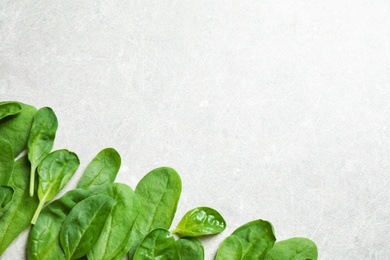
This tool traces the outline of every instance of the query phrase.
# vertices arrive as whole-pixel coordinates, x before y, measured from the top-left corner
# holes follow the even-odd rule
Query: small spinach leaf
[[[72,208],[79,202],[92,195],[90,192],[84,190],[78,189],[69,191],[59,199],[52,202],[44,208],[39,216],[35,225],[31,228],[28,239],[27,248],[28,259],[35,260],[50,260],[54,259],[59,260],[65,260],[65,255],[61,247],[59,238],[62,225]]]
[[[129,257],[131,260],[136,248],[143,238],[151,231],[158,228],[169,229],[173,220],[176,211],[182,188],[180,176],[178,174],[174,169],[167,167],[161,167],[151,171],[142,178],[135,189],[136,196],[140,201],[140,212],[142,212],[142,216],[137,218],[131,232],[131,240],[133,241],[133,245],[129,253]]]
[[[200,236],[221,233],[226,227],[226,223],[222,216],[215,210],[211,208],[207,207],[198,207],[193,209],[186,213],[172,233],[177,234],[181,236]]]
[[[102,228],[105,224],[106,220],[109,216],[112,209],[116,203],[114,199],[106,195],[93,195],[80,202],[75,205],[66,218],[62,226],[60,234],[60,242],[65,254],[67,260],[80,258],[87,254],[99,238]]]
[[[242,245],[242,259],[246,260],[255,259],[263,259],[266,253],[270,250],[274,244],[276,239],[274,235],[273,228],[270,222],[259,219],[245,224],[234,231],[232,235],[237,237],[240,241]]]
[[[52,109],[48,107],[45,107],[38,110],[34,117],[28,141],[28,157],[31,163],[30,188],[30,196],[32,196],[34,192],[34,185],[35,175],[36,169],[40,163],[50,152],[54,144],[54,140],[56,132],[58,125],[57,117]]]
[[[7,185],[14,189],[13,199],[11,205],[1,218],[0,225],[0,256],[9,245],[29,224],[36,208],[39,202],[37,196],[29,197],[29,182],[30,164],[26,155],[16,161],[14,169]]]
[[[148,234],[142,241],[135,252],[134,256],[134,260],[168,260],[179,259],[178,248],[174,238],[170,232],[166,230],[162,229],[155,229]]]
[[[113,183],[116,177],[120,167],[121,163],[121,158],[119,154],[115,149],[111,148],[106,148],[99,152],[93,160],[89,164],[80,179],[77,187],[80,188],[93,191],[98,191],[102,189],[109,184]]]
[[[11,204],[11,202],[13,198],[14,193],[14,189],[12,187],[1,185],[0,188],[0,217],[7,211]]]
[[[13,150],[9,142],[3,139],[0,139],[0,185],[3,184],[7,184],[12,173],[14,166],[14,157]]]
[[[22,108],[20,104],[17,102],[7,101],[5,102],[0,102],[0,120],[10,115],[15,115],[21,112]]]
[[[295,237],[297,238],[292,238],[285,240],[277,242],[274,246],[268,253],[265,258],[265,260],[309,260],[307,259],[313,260],[317,260],[318,256],[317,246],[314,242],[309,239],[305,238]]]
[[[100,193],[111,197],[116,200],[116,203],[112,210],[110,215],[105,223],[99,238],[88,254],[88,259],[91,260],[116,259],[123,259],[123,258],[129,250],[131,246],[130,231],[139,213],[139,204],[133,191],[127,184],[113,183],[108,186],[103,190]]]
[[[180,260],[203,260],[204,258],[204,248],[202,244],[198,239],[190,237],[186,237],[175,240],[178,247],[178,248]]]
[[[239,239],[235,236],[231,235],[231,236],[226,237],[220,246],[217,253],[215,260],[223,260],[227,259],[232,260],[241,260],[242,258],[242,245]]]
[[[19,103],[23,109],[17,114],[8,116],[0,120],[0,137],[8,141],[13,149],[14,153],[14,156],[18,156],[27,146],[28,141],[30,133],[30,129],[32,124],[33,118],[37,110],[33,107],[25,104]]]
[[[57,194],[65,185],[73,175],[77,169],[80,163],[77,155],[67,150],[63,149],[62,150],[58,150],[51,153],[43,159],[38,168],[39,180],[38,195],[40,202],[31,223],[35,224],[41,210],[46,202],[54,198]]]

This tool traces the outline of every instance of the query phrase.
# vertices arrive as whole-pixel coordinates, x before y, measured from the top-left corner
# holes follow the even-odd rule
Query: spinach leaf
[[[82,257],[87,254],[99,238],[102,228],[105,224],[106,220],[109,216],[112,209],[116,203],[114,199],[106,195],[93,195],[80,202],[75,205],[66,218],[62,226],[60,233],[60,242],[65,254],[67,260],[70,259],[77,259]]]
[[[31,163],[30,188],[30,196],[33,196],[34,190],[35,175],[36,169],[40,163],[50,152],[54,144],[54,140],[56,132],[58,125],[57,117],[52,109],[48,107],[45,107],[38,110],[34,117],[28,141],[28,157]]]
[[[231,236],[226,237],[220,246],[217,253],[215,260],[223,260],[227,259],[232,260],[241,260],[242,258],[242,245],[239,239],[235,236],[231,235]]]
[[[22,108],[20,104],[17,102],[7,101],[5,102],[0,102],[0,120],[10,115],[15,115],[21,112]]]
[[[176,239],[176,243],[178,247],[179,255],[179,259],[182,260],[203,260],[204,258],[204,248],[202,244],[198,239],[190,237],[185,237],[177,240]]]
[[[168,260],[179,259],[178,247],[177,246],[174,238],[170,232],[166,230],[162,229],[155,229],[148,234],[142,241],[135,252],[134,256],[134,260]]]
[[[16,161],[14,169],[7,185],[14,189],[14,193],[11,205],[1,218],[0,225],[0,256],[8,246],[29,224],[36,208],[39,202],[37,196],[31,197],[29,195],[29,182],[30,164],[26,155]]]
[[[7,184],[12,173],[14,166],[14,157],[13,150],[9,142],[3,139],[0,139],[0,185],[3,184]]]
[[[59,238],[62,225],[72,208],[79,202],[92,195],[90,192],[84,190],[78,189],[69,191],[59,199],[54,201],[45,207],[40,214],[35,224],[30,231],[27,244],[27,251],[28,259],[35,260],[50,260],[54,259],[59,260],[65,260],[65,255],[61,247]]]
[[[106,148],[99,152],[93,160],[89,164],[80,179],[77,187],[80,188],[93,191],[99,191],[109,184],[113,183],[116,177],[120,167],[121,163],[121,157],[115,149],[111,148]]]
[[[259,219],[245,224],[234,231],[232,235],[237,237],[240,241],[242,245],[242,259],[263,259],[264,257],[274,244],[276,239],[274,235],[273,228],[270,222]]]
[[[268,253],[265,258],[265,260],[317,260],[318,256],[317,246],[314,242],[309,239],[305,238],[295,237],[297,238],[292,238],[285,240],[277,242],[274,246]]]
[[[131,259],[138,245],[145,236],[151,231],[158,228],[169,229],[173,220],[176,211],[182,188],[180,176],[178,174],[174,169],[167,167],[161,167],[151,171],[142,178],[135,189],[136,196],[140,201],[140,211],[142,215],[136,219],[134,226],[132,229],[131,239],[133,245],[129,253],[129,258]]]
[[[1,185],[0,188],[0,218],[7,211],[11,204],[11,202],[13,198],[14,193],[14,189],[12,187]]]
[[[18,114],[8,116],[0,120],[0,137],[8,141],[13,149],[14,153],[14,156],[18,156],[27,146],[28,141],[30,133],[30,129],[32,124],[33,118],[37,110],[33,107],[25,104],[19,103],[22,109]]]
[[[222,216],[215,210],[211,208],[207,207],[199,207],[193,209],[186,213],[179,223],[177,227],[171,232],[182,236],[200,236],[205,235],[216,234],[222,232],[226,227],[226,223]]]
[[[38,193],[38,197],[40,202],[35,213],[31,222],[33,224],[35,224],[41,210],[46,202],[54,198],[57,194],[65,185],[73,175],[77,169],[80,163],[77,155],[67,150],[63,149],[62,150],[58,150],[51,153],[43,159],[38,168],[39,180]]]
[[[139,213],[139,204],[133,191],[127,184],[113,183],[108,186],[103,190],[100,193],[111,197],[116,200],[116,203],[112,210],[110,215],[102,228],[100,236],[98,240],[87,255],[89,260],[118,259],[123,259],[123,258],[129,250],[131,246],[130,232]]]

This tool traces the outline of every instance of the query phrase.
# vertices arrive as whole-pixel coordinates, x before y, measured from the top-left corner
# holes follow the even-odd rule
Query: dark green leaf
[[[66,259],[77,259],[82,257],[87,254],[98,239],[102,230],[102,228],[105,224],[106,220],[109,216],[112,209],[116,203],[114,199],[106,195],[93,195],[75,205],[65,220],[61,229],[60,236],[60,242],[66,256]]]
[[[107,186],[100,194],[108,195],[109,196],[116,200],[116,204],[113,208],[101,232],[99,239],[88,254],[88,260],[118,259],[122,259],[130,249],[132,241],[130,239],[130,232],[139,213],[139,205],[133,190],[126,184],[113,183]]]
[[[39,180],[38,195],[40,202],[32,220],[32,224],[35,224],[41,210],[46,202],[54,198],[57,194],[65,185],[73,175],[77,169],[79,165],[79,160],[76,154],[64,149],[58,150],[51,153],[43,159],[38,168]]]
[[[226,227],[226,223],[222,216],[215,210],[211,208],[205,207],[199,207],[193,209],[186,213],[179,223],[175,230],[172,231],[172,233],[177,234],[181,236],[200,236],[221,233]]]
[[[179,259],[178,248],[173,237],[169,231],[162,229],[155,229],[148,234],[142,241],[135,252],[134,256],[134,260],[170,260]]]
[[[8,246],[29,224],[39,201],[37,196],[29,197],[29,184],[30,164],[26,156],[24,156],[16,161],[14,169],[8,184],[6,184],[14,189],[14,196],[11,205],[1,218],[0,225],[0,256]]]
[[[117,151],[112,148],[106,148],[99,152],[94,159],[90,162],[82,176],[79,182],[77,187],[93,191],[99,191],[108,185],[114,182],[120,167],[121,163],[121,158]]]
[[[0,120],[10,115],[15,115],[21,112],[22,108],[20,104],[17,102],[8,101],[6,102],[0,102]]]
[[[133,245],[129,253],[129,257],[131,260],[136,248],[142,239],[151,231],[158,228],[169,229],[173,220],[177,207],[181,192],[181,181],[180,177],[174,169],[167,167],[161,167],[151,171],[143,177],[136,187],[135,192],[141,204],[140,209],[142,216],[137,218],[132,230],[131,239],[133,241]]]
[[[14,189],[11,187],[3,185],[1,185],[0,188],[0,217],[7,211],[11,204],[11,202],[13,198],[14,193]]]
[[[231,234],[235,236],[240,240],[243,249],[242,254],[242,259],[246,260],[257,259],[263,259],[266,253],[270,250],[274,244],[276,239],[274,235],[273,228],[270,222],[259,220],[252,221],[240,227]]]
[[[52,109],[48,107],[45,107],[38,110],[34,117],[28,141],[28,157],[31,163],[30,188],[30,196],[32,196],[34,191],[34,185],[35,173],[36,169],[40,163],[50,152],[54,144],[54,140],[58,125],[57,117]]]
[[[217,253],[216,258],[215,260],[223,260],[227,259],[232,260],[241,260],[242,258],[242,249],[243,251],[242,245],[239,239],[235,236],[231,235],[231,236],[226,237],[220,246]]]
[[[292,238],[278,242],[274,246],[268,253],[265,258],[265,260],[317,260],[318,254],[317,247],[314,242],[309,239],[296,237],[297,238]]]
[[[65,255],[61,247],[59,238],[62,225],[72,208],[79,202],[85,199],[92,194],[88,191],[78,189],[76,190],[71,190],[59,199],[51,203],[44,208],[39,216],[35,225],[31,228],[28,239],[27,247],[28,259],[33,260],[53,260],[51,259],[61,260],[65,260]]]
[[[14,153],[14,156],[18,156],[22,151],[26,149],[30,132],[31,125],[33,120],[33,118],[36,112],[36,108],[25,104],[19,103],[22,108],[21,112],[17,114],[8,116],[0,120],[0,137],[8,141],[13,149]]]
[[[3,139],[0,139],[0,185],[3,184],[7,184],[12,173],[14,166],[14,157],[13,150],[9,142]]]
[[[176,245],[177,243],[180,259],[181,260],[203,260],[204,258],[204,248],[202,244],[198,239],[190,237],[184,237],[186,238],[181,238],[177,240],[176,241]]]

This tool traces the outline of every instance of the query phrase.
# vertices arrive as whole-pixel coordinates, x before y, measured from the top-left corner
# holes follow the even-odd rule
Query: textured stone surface
[[[333,0],[329,1],[256,0],[232,1],[92,1],[52,1],[2,0],[0,4],[0,100],[19,100],[39,107],[48,105],[56,111],[60,123],[55,148],[66,148],[78,153],[82,167],[66,188],[74,188],[82,171],[97,152],[106,147],[115,147],[122,156],[123,164],[118,180],[134,187],[140,178],[151,169],[164,165],[173,167],[182,175],[183,191],[174,225],[187,210],[197,206],[210,206],[220,211],[229,225],[224,233],[212,238],[205,238],[206,259],[212,259],[221,241],[237,227],[251,220],[262,218],[273,222],[278,240],[300,235],[313,239],[319,247],[319,259],[390,259],[390,191],[390,2],[386,0],[362,1]],[[26,232],[10,246],[0,259],[24,259]]]

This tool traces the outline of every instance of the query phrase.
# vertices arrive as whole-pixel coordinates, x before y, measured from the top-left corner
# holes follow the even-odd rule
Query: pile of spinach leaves
[[[69,191],[59,198],[52,201],[64,187],[79,167],[80,163],[76,154],[65,149],[52,151],[58,124],[56,115],[51,108],[45,107],[38,110],[32,106],[18,102],[0,102],[0,256],[24,229],[30,228],[27,245],[27,259],[83,259],[98,260],[122,259],[127,255],[129,259],[174,259],[193,260],[204,259],[204,248],[198,237],[221,233],[226,227],[226,222],[219,212],[209,207],[197,207],[187,212],[178,223],[177,227],[169,231],[177,208],[182,188],[180,176],[173,168],[161,167],[148,172],[140,181],[134,190],[129,185],[114,182],[121,166],[121,157],[115,149],[107,148],[100,151],[83,172],[76,189]],[[297,260],[317,259],[317,247],[311,239],[297,237],[275,243],[276,239],[272,225],[267,221],[258,219],[241,226],[223,240],[215,256],[216,260],[232,259]]]

